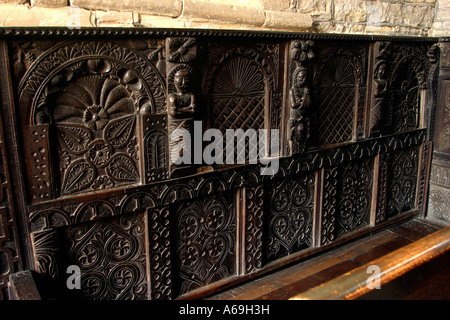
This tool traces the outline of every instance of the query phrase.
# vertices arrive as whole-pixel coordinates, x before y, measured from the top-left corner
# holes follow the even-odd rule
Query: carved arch
[[[145,58],[127,46],[110,42],[84,41],[86,42],[67,42],[54,47],[41,54],[29,68],[19,85],[19,103],[24,127],[48,126],[49,135],[38,142],[49,148],[46,166],[48,172],[44,175],[51,178],[52,197],[83,192],[90,192],[100,189],[110,189],[120,186],[140,183],[143,169],[140,163],[143,153],[140,147],[142,138],[137,133],[137,114],[148,114],[165,113],[165,82],[152,64]],[[25,135],[24,142],[30,138]]]

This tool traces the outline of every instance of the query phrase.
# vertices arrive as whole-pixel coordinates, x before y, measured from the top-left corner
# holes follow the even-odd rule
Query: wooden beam
[[[437,257],[450,249],[450,226],[433,233],[426,237],[392,252],[384,256],[311,289],[307,291],[291,297],[290,300],[352,300],[370,292],[374,288],[367,284],[372,284],[375,275],[368,271],[369,266],[375,265],[379,268],[380,272],[377,278],[381,287],[390,281],[399,277],[411,270]]]

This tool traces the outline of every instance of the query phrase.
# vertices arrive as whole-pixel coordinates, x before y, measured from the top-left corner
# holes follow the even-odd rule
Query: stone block
[[[261,0],[261,4],[264,8],[265,10],[272,11],[288,11],[290,8],[290,0]]]
[[[365,22],[367,14],[367,7],[365,1],[355,0],[334,0],[334,20],[349,22]]]
[[[177,17],[181,15],[183,5],[182,0],[166,0],[162,1],[158,0],[128,0],[124,2],[123,1],[101,0],[71,0],[71,4],[86,9],[109,11],[121,11],[141,13],[175,17]]]
[[[265,21],[265,14],[262,7],[248,7],[226,4],[214,3],[202,0],[184,0],[183,12],[182,17],[195,20],[212,21],[230,24],[238,24],[256,26],[262,26]]]
[[[76,8],[67,7],[57,8],[30,7],[23,5],[0,5],[0,26],[5,27],[11,27],[18,26],[16,27],[35,26],[51,26],[90,27],[94,26],[91,20],[91,12],[87,10]]]
[[[31,6],[50,7],[64,7],[69,5],[69,0],[30,0],[30,2]]]
[[[366,9],[367,14],[366,19],[367,25],[371,26],[390,25],[394,26],[403,23],[404,16],[403,11],[403,3],[393,3],[377,1],[368,1]]]
[[[297,9],[298,12],[306,13],[310,14],[313,18],[327,20],[332,20],[332,1],[314,0],[298,0]]]
[[[131,27],[134,21],[132,12],[130,12],[104,11],[98,11],[98,9],[95,13],[96,21],[96,26],[101,27]]]
[[[404,23],[410,26],[429,27],[432,25],[434,18],[434,6],[424,6],[410,5],[406,5],[406,11],[404,17]]]
[[[301,13],[286,12],[276,11],[266,11],[266,18],[263,27],[273,28],[280,29],[287,29],[295,31],[307,29],[312,27],[312,19],[309,15]]]

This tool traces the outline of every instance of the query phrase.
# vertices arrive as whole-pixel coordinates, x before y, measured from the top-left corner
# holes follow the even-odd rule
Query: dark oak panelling
[[[4,128],[9,137],[13,129],[19,137],[9,146],[0,145],[4,161],[2,175],[5,206],[1,216],[0,252],[7,256],[0,270],[5,284],[10,274],[24,268],[33,269],[50,283],[56,282],[60,293],[84,299],[162,299],[195,298],[269,271],[288,263],[424,211],[432,145],[429,141],[434,123],[429,117],[435,107],[437,57],[433,56],[435,39],[399,38],[186,30],[119,30],[1,29],[0,34],[9,51],[0,61],[9,61],[10,73],[0,83],[2,95],[6,93],[15,104],[15,113],[1,113],[13,126]],[[249,139],[236,146],[224,144],[224,150],[246,151],[247,164],[206,163],[199,157],[208,141],[191,143],[209,128],[218,129],[226,137],[226,129],[280,129],[279,150],[270,150],[251,159],[248,148],[257,146]],[[7,226],[16,226],[6,203],[15,198],[31,247]],[[20,154],[20,162],[10,171],[21,180],[23,198],[12,194],[8,176],[10,151]],[[66,268],[74,263],[81,269],[81,290],[68,292],[65,286]],[[273,175],[261,175],[267,159],[276,161],[278,171]],[[177,128],[190,132],[194,140],[170,140]],[[20,240],[32,260],[23,267],[17,247]],[[186,156],[190,163],[177,164],[172,155]],[[39,39],[28,36],[42,34]]]

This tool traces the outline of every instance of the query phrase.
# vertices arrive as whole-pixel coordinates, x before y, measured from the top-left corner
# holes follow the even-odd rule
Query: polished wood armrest
[[[433,233],[426,237],[403,247],[362,266],[352,270],[327,282],[291,297],[290,300],[348,300],[355,299],[364,295],[373,290],[373,286],[368,285],[374,278],[373,274],[368,271],[370,266],[374,265],[378,267],[380,271],[377,279],[381,286],[428,262],[444,253],[450,249],[450,227],[445,228]]]

